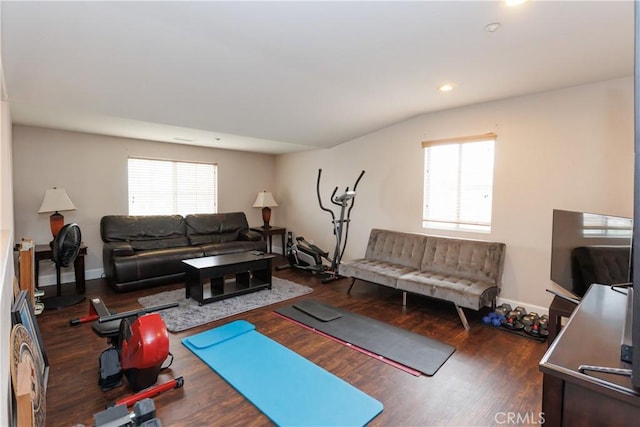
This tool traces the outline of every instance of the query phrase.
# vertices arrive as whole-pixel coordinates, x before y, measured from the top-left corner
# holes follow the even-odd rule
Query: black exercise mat
[[[291,305],[276,310],[277,313],[338,339],[430,376],[434,375],[437,371],[455,351],[455,347],[421,335],[360,315],[313,300],[304,300],[295,304],[298,308]],[[335,313],[335,319],[328,321],[321,321],[317,317],[326,318],[327,313]],[[317,308],[323,315],[315,317],[307,313],[312,312]]]

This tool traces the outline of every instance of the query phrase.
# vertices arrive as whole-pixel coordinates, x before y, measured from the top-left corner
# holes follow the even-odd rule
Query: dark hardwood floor
[[[183,338],[233,320],[241,318],[255,324],[258,331],[281,343],[375,398],[384,405],[384,411],[372,421],[371,426],[434,426],[445,425],[486,426],[503,424],[510,413],[535,424],[541,410],[541,375],[537,365],[545,351],[546,345],[482,325],[480,313],[466,310],[471,326],[471,332],[464,331],[453,305],[410,294],[405,310],[400,292],[358,281],[349,296],[346,292],[350,280],[344,279],[328,284],[321,284],[318,278],[298,271],[284,270],[273,273],[277,276],[313,287],[313,293],[302,298],[310,297],[454,345],[457,350],[433,377],[413,376],[305,329],[275,315],[273,310],[292,301],[259,309],[176,334],[170,332],[171,350],[175,357],[172,367],[160,375],[159,383],[182,375],[185,387],[166,392],[154,398],[158,416],[165,426],[262,426],[271,424],[265,416],[181,344]],[[107,346],[107,341],[93,334],[90,324],[71,327],[68,320],[87,314],[89,303],[85,302],[76,306],[43,313],[38,320],[50,366],[46,406],[46,426],[92,425],[93,414],[104,409],[107,404],[130,394],[125,385],[104,394],[98,385],[98,356]],[[103,279],[87,281],[87,296],[101,296],[110,309],[119,312],[140,308],[137,298],[182,286],[178,284],[121,294],[112,291]]]

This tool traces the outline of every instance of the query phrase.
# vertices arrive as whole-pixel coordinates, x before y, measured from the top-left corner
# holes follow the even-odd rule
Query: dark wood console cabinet
[[[620,347],[626,309],[627,296],[604,285],[592,285],[563,328],[540,362],[540,369],[543,374],[543,390],[542,409],[547,426],[623,426],[636,425],[640,419],[640,391],[632,387],[630,378],[618,375],[599,373],[580,373],[578,369],[580,365],[591,365],[615,368],[630,368],[630,365],[620,360]]]

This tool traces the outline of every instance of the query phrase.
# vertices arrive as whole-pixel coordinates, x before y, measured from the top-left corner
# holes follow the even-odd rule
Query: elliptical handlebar
[[[341,255],[343,254],[346,248],[349,230],[351,210],[352,210],[355,204],[355,199],[356,191],[358,184],[364,175],[366,171],[362,170],[355,183],[353,189],[353,195],[351,199],[351,203],[347,211],[346,226],[343,243],[342,241]]]
[[[325,207],[322,202],[322,199],[320,193],[320,182],[321,180],[322,168],[318,169],[317,182],[316,188],[317,192],[317,196],[320,208],[324,211],[328,212],[332,215],[332,220],[335,221],[335,216],[334,212],[330,209]],[[337,192],[338,188],[336,186],[332,194],[333,199],[333,195]]]
[[[355,201],[356,190],[359,183],[366,171],[362,170],[357,179],[352,190],[350,192],[349,187],[346,187],[344,193],[339,196],[335,196],[338,190],[337,185],[334,189],[330,197],[330,201],[334,204],[338,206],[345,206],[348,201],[351,200],[351,204],[349,208],[349,213],[352,208]],[[318,172],[316,187],[316,192],[320,208],[324,211],[329,212],[331,215],[333,220],[335,221],[335,213],[330,209],[324,206],[320,193],[320,183],[321,179],[322,169],[320,168]]]

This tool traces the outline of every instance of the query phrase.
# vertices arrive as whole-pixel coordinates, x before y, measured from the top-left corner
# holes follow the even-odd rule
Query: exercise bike
[[[72,326],[92,322],[92,329],[100,338],[106,338],[110,347],[101,353],[99,359],[99,373],[98,384],[105,392],[121,386],[125,377],[134,394],[117,401],[115,405],[131,406],[143,399],[153,397],[165,391],[183,387],[184,381],[181,376],[160,384],[156,384],[160,371],[168,368],[173,360],[173,356],[169,351],[169,337],[164,322],[157,311],[175,307],[179,303],[170,303],[148,308],[119,313],[112,313],[98,296],[90,299],[89,315],[70,320]],[[168,365],[163,366],[168,359]]]
[[[350,222],[350,217],[355,201],[356,189],[365,172],[363,169],[356,180],[352,190],[347,187],[343,193],[337,196],[338,187],[334,188],[330,198],[331,203],[340,207],[338,216],[334,211],[323,204],[320,192],[320,186],[322,169],[318,169],[316,192],[320,208],[331,215],[334,235],[336,242],[332,256],[327,252],[306,240],[301,236],[297,236],[294,243],[293,234],[289,231],[286,248],[286,254],[290,264],[277,267],[278,270],[286,268],[293,268],[309,272],[322,277],[321,282],[326,283],[340,278],[339,271],[339,266],[346,247]]]

